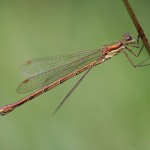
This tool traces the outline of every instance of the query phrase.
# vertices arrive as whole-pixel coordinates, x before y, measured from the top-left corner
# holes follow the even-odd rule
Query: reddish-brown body
[[[107,48],[107,52],[110,52],[117,49],[122,46],[122,43],[118,43],[118,44],[108,46]]]
[[[55,80],[55,81],[31,94],[28,96],[20,100],[19,101],[12,104],[7,105],[0,108],[0,114],[3,115],[4,115],[10,112],[19,106],[31,100],[45,92],[49,90],[67,80],[76,75],[77,75],[82,72],[98,64],[100,64],[106,60],[107,60],[110,58],[111,58],[120,52],[120,50],[124,49],[126,47],[124,46],[125,44],[127,45],[131,44],[135,42],[134,38],[132,38],[129,34],[125,34],[125,36],[123,36],[123,39],[113,44],[108,45],[103,47],[99,50],[97,51],[98,53],[98,59],[93,52],[91,55],[89,52],[89,56],[92,56],[93,55],[93,57],[91,57],[84,57],[89,59],[89,63],[81,67],[80,67],[72,72],[71,72],[64,76]],[[21,83],[23,83],[23,85],[29,83],[30,86],[30,80],[30,79],[27,79]],[[31,60],[27,62],[27,66],[28,65],[32,64],[32,60]],[[47,78],[43,81],[45,82],[49,79]],[[92,58],[96,58],[95,60]],[[83,59],[85,58],[80,58]],[[77,62],[76,60],[75,62]]]

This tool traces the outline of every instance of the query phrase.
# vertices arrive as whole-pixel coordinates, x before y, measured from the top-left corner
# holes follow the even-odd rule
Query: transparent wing
[[[52,69],[45,72],[43,72],[36,76],[34,76],[24,81],[18,86],[17,91],[19,93],[27,93],[32,91],[35,90],[39,89],[52,83],[58,79],[63,77],[76,70],[81,68],[86,65],[94,61],[97,61],[101,55],[100,52],[100,50],[94,50],[90,51],[85,51],[85,53],[81,52],[72,55],[76,55],[76,56],[71,62],[69,61],[64,61],[63,65],[60,66],[56,65],[55,64],[55,68]],[[68,62],[70,63],[65,63]]]
[[[35,76],[39,74],[41,74],[48,71],[53,70],[53,69],[58,67],[64,65],[81,58],[94,52],[98,50],[91,50],[89,51],[83,51],[71,54],[61,55],[56,56],[52,56],[41,58],[33,59],[28,61],[21,66],[20,71],[21,75],[22,75],[28,78]]]

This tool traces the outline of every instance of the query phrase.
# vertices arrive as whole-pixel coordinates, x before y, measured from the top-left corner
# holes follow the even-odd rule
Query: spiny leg
[[[141,48],[140,47],[140,38],[141,40],[140,35],[137,36],[137,41],[131,45],[130,46],[135,48],[140,48],[140,51],[136,54],[130,49],[131,48],[125,47],[125,48],[136,57],[140,56],[141,53],[143,49],[144,45],[144,43]]]
[[[141,40],[140,35],[138,35],[137,40],[134,44],[130,45],[131,47],[138,48],[140,48],[140,50],[139,51],[136,55],[135,52],[132,51],[129,47],[125,47],[125,49],[129,51],[133,56],[138,57],[139,57],[141,53],[144,48],[144,43],[141,48],[140,47],[140,38]],[[124,53],[131,64],[135,67],[139,67],[146,66],[150,65],[149,63],[145,63],[150,59],[150,57],[147,58],[143,61],[137,64],[134,63],[131,59],[127,53],[126,51],[125,53],[124,49],[122,52]]]
[[[138,64],[135,64],[131,59],[127,53],[128,52],[122,51],[125,55],[131,64],[135,67],[141,67],[150,65],[150,63],[146,63],[150,58],[150,57],[147,58],[143,61]],[[132,53],[130,53],[134,55],[132,56],[136,56]],[[136,57],[138,57],[137,55]],[[141,51],[142,51],[142,50],[141,49]]]
[[[135,54],[129,47],[125,47],[133,56],[138,57],[139,57],[144,47],[144,45],[141,46],[143,47],[141,47],[139,52],[137,53],[139,54]],[[135,47],[138,48],[140,47]]]

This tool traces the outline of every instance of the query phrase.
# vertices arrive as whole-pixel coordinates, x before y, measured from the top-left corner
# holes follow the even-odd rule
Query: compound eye
[[[125,34],[124,37],[126,41],[128,41],[132,39],[130,35],[131,34]]]

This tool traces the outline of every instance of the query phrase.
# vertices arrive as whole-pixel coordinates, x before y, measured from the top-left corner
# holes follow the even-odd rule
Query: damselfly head
[[[132,44],[130,43],[135,43],[135,38],[128,33],[125,33],[123,36],[122,42],[127,45]]]
[[[133,38],[129,33],[125,33],[123,36],[123,37],[125,41],[129,41],[133,39]]]

